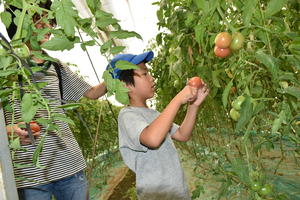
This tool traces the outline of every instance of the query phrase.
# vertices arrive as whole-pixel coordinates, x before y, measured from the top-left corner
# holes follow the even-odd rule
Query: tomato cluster
[[[244,36],[240,33],[239,32],[233,33],[232,37],[228,32],[222,32],[216,35],[215,42],[214,52],[217,57],[223,58],[228,57],[231,53],[231,51],[235,51],[238,50],[243,47],[244,40]]]
[[[229,115],[230,113],[230,117],[235,121],[238,121],[239,117],[240,119],[240,115],[239,111],[241,108],[242,103],[245,101],[245,97],[244,96],[240,96],[238,97],[231,103],[232,109],[231,108]]]

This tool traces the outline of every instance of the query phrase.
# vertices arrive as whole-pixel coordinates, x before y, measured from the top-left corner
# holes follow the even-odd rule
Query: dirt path
[[[136,190],[131,190],[135,188],[135,174],[130,170],[128,170],[125,176],[119,184],[115,187],[113,192],[109,198],[109,200],[131,200],[136,197],[131,196],[133,195],[136,196],[135,191]]]

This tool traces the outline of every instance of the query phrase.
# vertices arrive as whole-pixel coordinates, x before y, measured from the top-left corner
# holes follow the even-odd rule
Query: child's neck
[[[134,99],[130,99],[130,104],[129,105],[133,107],[143,107],[148,108],[147,103],[146,105],[146,101],[141,101]]]

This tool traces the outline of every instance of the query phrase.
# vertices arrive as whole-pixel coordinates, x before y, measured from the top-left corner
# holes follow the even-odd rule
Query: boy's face
[[[33,22],[35,23],[35,27],[38,29],[50,28],[50,29],[54,27],[56,25],[52,24],[46,23],[42,20],[41,21],[41,17],[39,15],[35,15],[33,18]],[[51,33],[47,33],[45,34],[43,39],[38,42],[41,44],[42,44],[46,42],[50,39]],[[44,17],[48,14],[44,13],[43,12],[42,17]]]
[[[133,95],[143,101],[144,101],[154,96],[155,89],[155,85],[153,77],[152,77],[148,71],[147,67],[146,67],[145,63],[141,63],[137,65],[140,68],[136,70],[134,70],[134,78],[135,86],[129,85],[131,86],[128,86],[130,91],[129,94],[131,96]]]

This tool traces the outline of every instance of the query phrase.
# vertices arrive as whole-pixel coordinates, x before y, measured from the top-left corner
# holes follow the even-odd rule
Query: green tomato
[[[261,187],[261,184],[258,182],[252,182],[251,185],[251,190],[255,191],[257,191],[255,192],[260,191]]]
[[[245,98],[244,96],[238,96],[240,97],[236,97],[238,98],[236,99],[231,103],[232,107],[236,110],[240,110],[241,108],[242,103],[244,102]]]
[[[17,55],[21,58],[28,58],[30,55],[30,51],[28,47],[24,44],[22,44],[22,45],[14,47],[14,51],[16,54]]]
[[[266,184],[259,190],[259,194],[263,196],[265,196],[269,195],[272,191],[271,185],[267,184]]]
[[[173,84],[174,87],[178,89],[179,87],[180,89],[180,81],[179,80],[175,80]]]
[[[6,49],[4,49],[4,48],[0,43],[0,56],[6,56],[7,54]]]
[[[243,35],[241,33],[237,32],[235,33],[233,33],[232,38],[232,40],[230,44],[230,49],[233,50],[238,50],[242,48],[244,44],[244,40],[245,40]]]
[[[240,117],[240,113],[236,110],[233,108],[230,110],[230,116],[234,121],[238,121],[238,120]]]
[[[279,84],[281,87],[285,89],[289,87],[289,86],[288,82],[284,81],[280,81]]]

